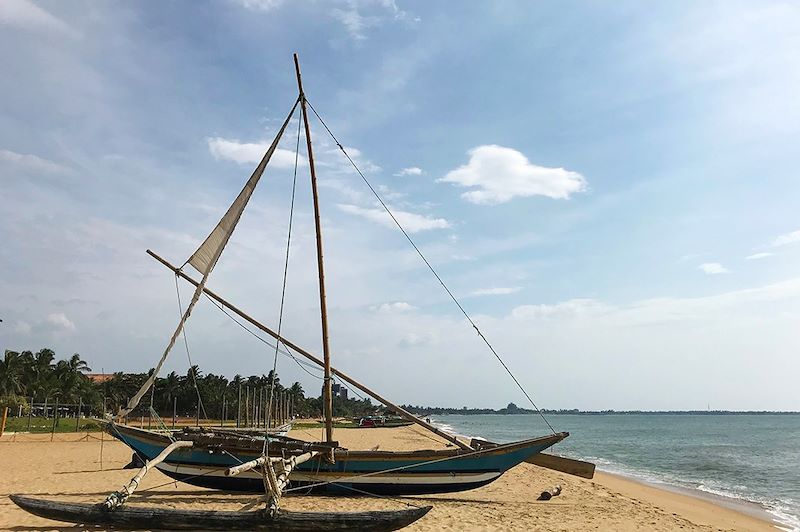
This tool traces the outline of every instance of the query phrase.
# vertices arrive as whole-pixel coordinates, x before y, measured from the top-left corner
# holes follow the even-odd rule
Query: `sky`
[[[175,276],[144,253],[148,248],[182,265],[219,220],[250,174],[298,95],[291,54],[299,53],[307,97],[537,404],[546,408],[800,410],[797,387],[800,310],[800,64],[800,5],[794,2],[467,2],[342,1],[216,0],[204,2],[106,2],[5,0],[0,6],[0,198],[0,342],[5,350],[53,348],[60,357],[79,352],[96,372],[144,371],[155,365],[179,319]],[[313,115],[311,127],[319,180],[333,365],[399,403],[477,407],[528,406],[526,400],[386,214]],[[298,127],[296,114],[208,285],[270,327],[278,323]],[[301,146],[282,332],[314,353],[321,353],[313,216],[305,148]],[[209,374],[268,373],[275,353],[203,300],[187,325],[189,356]],[[313,394],[321,385],[319,374],[280,355],[277,369],[283,381],[299,381]],[[180,342],[163,369],[186,373],[189,357]],[[178,285],[184,306],[192,293],[183,281]]]

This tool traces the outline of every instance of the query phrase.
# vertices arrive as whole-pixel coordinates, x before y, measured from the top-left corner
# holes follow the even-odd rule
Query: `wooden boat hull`
[[[549,436],[508,444],[479,453],[456,449],[405,452],[336,450],[333,465],[317,458],[300,465],[290,474],[290,489],[308,486],[309,491],[331,493],[356,494],[360,491],[376,494],[404,495],[455,492],[478,488],[495,480],[508,470],[567,437],[569,433],[560,433]],[[228,467],[257,458],[261,451],[228,449],[223,453],[199,449],[177,450],[166,460],[157,466],[166,475],[189,484],[228,491],[263,492],[263,481],[259,471],[253,470],[234,477],[227,477],[224,473]],[[171,443],[167,437],[153,432],[117,424],[111,433],[149,461]]]
[[[113,511],[105,510],[101,504],[75,503],[39,499],[22,495],[10,495],[11,500],[19,507],[32,514],[57,521],[86,525],[102,525],[124,530],[145,529],[184,530],[247,530],[296,531],[345,530],[393,531],[403,528],[423,517],[430,510],[431,506],[394,511],[380,511],[341,513],[295,512],[281,511],[274,518],[262,511],[241,512],[204,510],[181,510],[151,507],[124,506]]]

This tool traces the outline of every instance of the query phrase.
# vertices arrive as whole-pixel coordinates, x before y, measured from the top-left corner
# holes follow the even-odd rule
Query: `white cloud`
[[[410,332],[403,335],[403,336],[398,343],[399,346],[405,348],[417,348],[431,345],[435,343],[437,338],[433,332],[420,333],[414,332]]]
[[[76,327],[72,321],[63,313],[54,313],[47,316],[46,325],[52,330],[56,332],[72,332],[76,330]]]
[[[398,302],[384,303],[380,305],[375,309],[379,312],[384,313],[403,312],[407,312],[416,309],[416,307],[406,302],[400,301],[396,301]]]
[[[772,247],[780,247],[786,245],[795,243],[800,242],[800,229],[786,234],[781,235],[774,239],[772,243]]]
[[[243,143],[233,139],[227,139],[219,137],[207,138],[209,151],[214,158],[218,160],[229,160],[241,164],[258,164],[261,160],[269,146],[271,142],[265,141],[258,143]],[[269,164],[271,167],[285,169],[294,167],[295,161],[295,152],[278,147],[273,154]],[[304,161],[301,156],[300,161]]]
[[[515,293],[520,291],[523,288],[518,286],[516,287],[500,287],[484,288],[473,291],[470,295],[476,296],[495,295],[505,295]]]
[[[531,163],[524,154],[514,149],[496,145],[482,145],[468,151],[469,162],[449,172],[438,181],[451,183],[464,187],[474,187],[478,189],[462,193],[462,198],[475,204],[497,204],[506,202],[516,197],[527,197],[539,195],[557,199],[568,199],[571,194],[586,190],[586,181],[580,174],[560,168],[551,168],[539,166]]]
[[[350,186],[336,177],[356,174],[351,164],[342,154],[339,148],[331,148],[326,140],[322,139],[315,142],[315,164],[321,174],[320,185],[341,190],[350,189],[346,194],[352,200],[356,193]],[[241,165],[258,165],[272,141],[267,139],[255,142],[242,142],[237,139],[231,139],[220,137],[208,137],[207,142],[209,153],[217,160],[225,160],[234,162]],[[295,151],[278,147],[275,151],[269,163],[269,167],[280,169],[293,169],[295,162]],[[345,149],[361,170],[367,174],[374,174],[382,171],[379,166],[364,158],[361,150],[347,145]],[[308,164],[305,155],[302,151],[297,161],[301,167],[306,168]]]
[[[396,191],[385,185],[381,184],[376,187],[379,193],[381,198],[385,201],[392,201],[392,202],[401,200],[408,195],[405,193]]]
[[[29,30],[50,31],[55,31],[71,37],[78,37],[79,33],[72,28],[63,21],[29,0],[3,0],[0,4],[0,25],[9,25],[18,27]]]
[[[359,41],[367,39],[366,30],[381,26],[386,20],[393,20],[398,22],[413,23],[419,22],[420,18],[415,16],[411,16],[405,11],[399,9],[394,0],[334,0],[328,3],[333,5],[328,14],[343,25],[349,36],[353,39]],[[252,11],[270,12],[284,5],[285,0],[230,0],[234,3]]]
[[[410,17],[407,12],[398,8],[394,0],[345,0],[339,4],[345,6],[331,9],[330,15],[344,25],[351,38],[355,40],[366,40],[366,29],[380,26],[384,21],[390,18],[399,22],[419,22],[419,17]]]
[[[774,253],[768,252],[760,252],[762,253],[758,253],[750,255],[745,257],[746,260],[756,260],[766,258],[774,255]]]
[[[573,318],[593,316],[605,313],[613,308],[597,300],[580,298],[557,303],[552,305],[543,304],[535,305],[524,305],[516,307],[512,310],[511,315],[512,319],[525,320],[565,318]]]
[[[67,170],[64,166],[44,158],[39,157],[31,154],[23,154],[4,149],[0,151],[0,163],[8,163],[21,168],[37,172],[52,173],[61,173]]]
[[[378,17],[365,16],[361,15],[356,6],[352,4],[345,9],[335,8],[331,10],[331,16],[343,24],[351,37],[356,40],[366,40],[365,30],[370,27],[377,25],[379,21]]]
[[[263,11],[271,11],[281,6],[285,2],[282,0],[230,0],[234,3],[238,4],[247,9]]]
[[[707,274],[719,274],[730,273],[730,271],[719,263],[704,263],[698,266],[698,268]]]
[[[393,175],[398,176],[407,176],[411,175],[416,176],[422,175],[423,171],[420,167],[408,167],[400,170]]]
[[[32,329],[31,325],[24,321],[16,321],[14,328],[14,332],[21,335],[27,335],[31,333]]]
[[[450,223],[446,220],[442,218],[434,218],[414,213],[392,209],[394,215],[405,230],[411,233],[434,229],[442,229],[450,227]],[[345,204],[337,204],[338,208],[344,212],[356,215],[381,224],[387,227],[396,227],[395,223],[383,208],[363,208],[355,205]]]
[[[319,150],[319,156],[315,157],[315,161],[320,167],[324,166],[338,173],[349,174],[354,174],[356,173],[350,162],[344,156],[340,148],[336,147]],[[362,171],[366,174],[374,174],[381,171],[381,167],[364,158],[360,149],[350,146],[343,146],[348,154]],[[323,147],[328,146],[327,141],[323,140],[318,143]]]

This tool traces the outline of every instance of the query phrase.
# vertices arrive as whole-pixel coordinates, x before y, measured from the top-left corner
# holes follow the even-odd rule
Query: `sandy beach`
[[[613,530],[777,530],[757,513],[743,512],[699,498],[642,484],[614,475],[598,473],[593,480],[580,479],[523,463],[488,486],[468,492],[396,499],[290,496],[283,499],[282,507],[289,510],[325,510],[352,511],[370,509],[400,509],[406,504],[433,506],[433,511],[406,530],[556,530],[560,531]],[[50,442],[50,435],[5,434],[0,443],[0,530],[77,530],[74,526],[61,524],[32,516],[18,509],[7,497],[11,493],[37,494],[55,499],[88,502],[101,500],[110,492],[120,487],[133,476],[133,471],[120,469],[130,460],[130,449],[106,436],[102,442],[103,462],[100,470],[101,441],[98,433],[55,434],[55,441]],[[130,504],[155,504],[177,508],[254,509],[259,503],[259,497],[252,494],[226,494],[174,482],[156,470],[146,477],[139,491],[132,497]],[[338,429],[335,436],[343,446],[354,449],[380,448],[386,450],[437,448],[445,445],[415,427],[387,429]],[[563,493],[550,501],[536,501],[538,493],[557,484],[562,485]],[[306,439],[320,438],[319,431],[296,430],[290,435]]]

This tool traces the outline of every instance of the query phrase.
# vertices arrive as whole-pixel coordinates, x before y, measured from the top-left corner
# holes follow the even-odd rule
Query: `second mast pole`
[[[311,138],[306,105],[306,100],[303,89],[298,57],[295,52],[294,57],[298,87],[300,95],[300,102],[305,132],[310,172],[314,212],[319,284],[324,370],[323,395],[323,408],[324,412],[326,441],[333,442],[332,409],[332,394],[330,356],[324,275],[322,238],[321,231],[321,225],[317,185]]]

